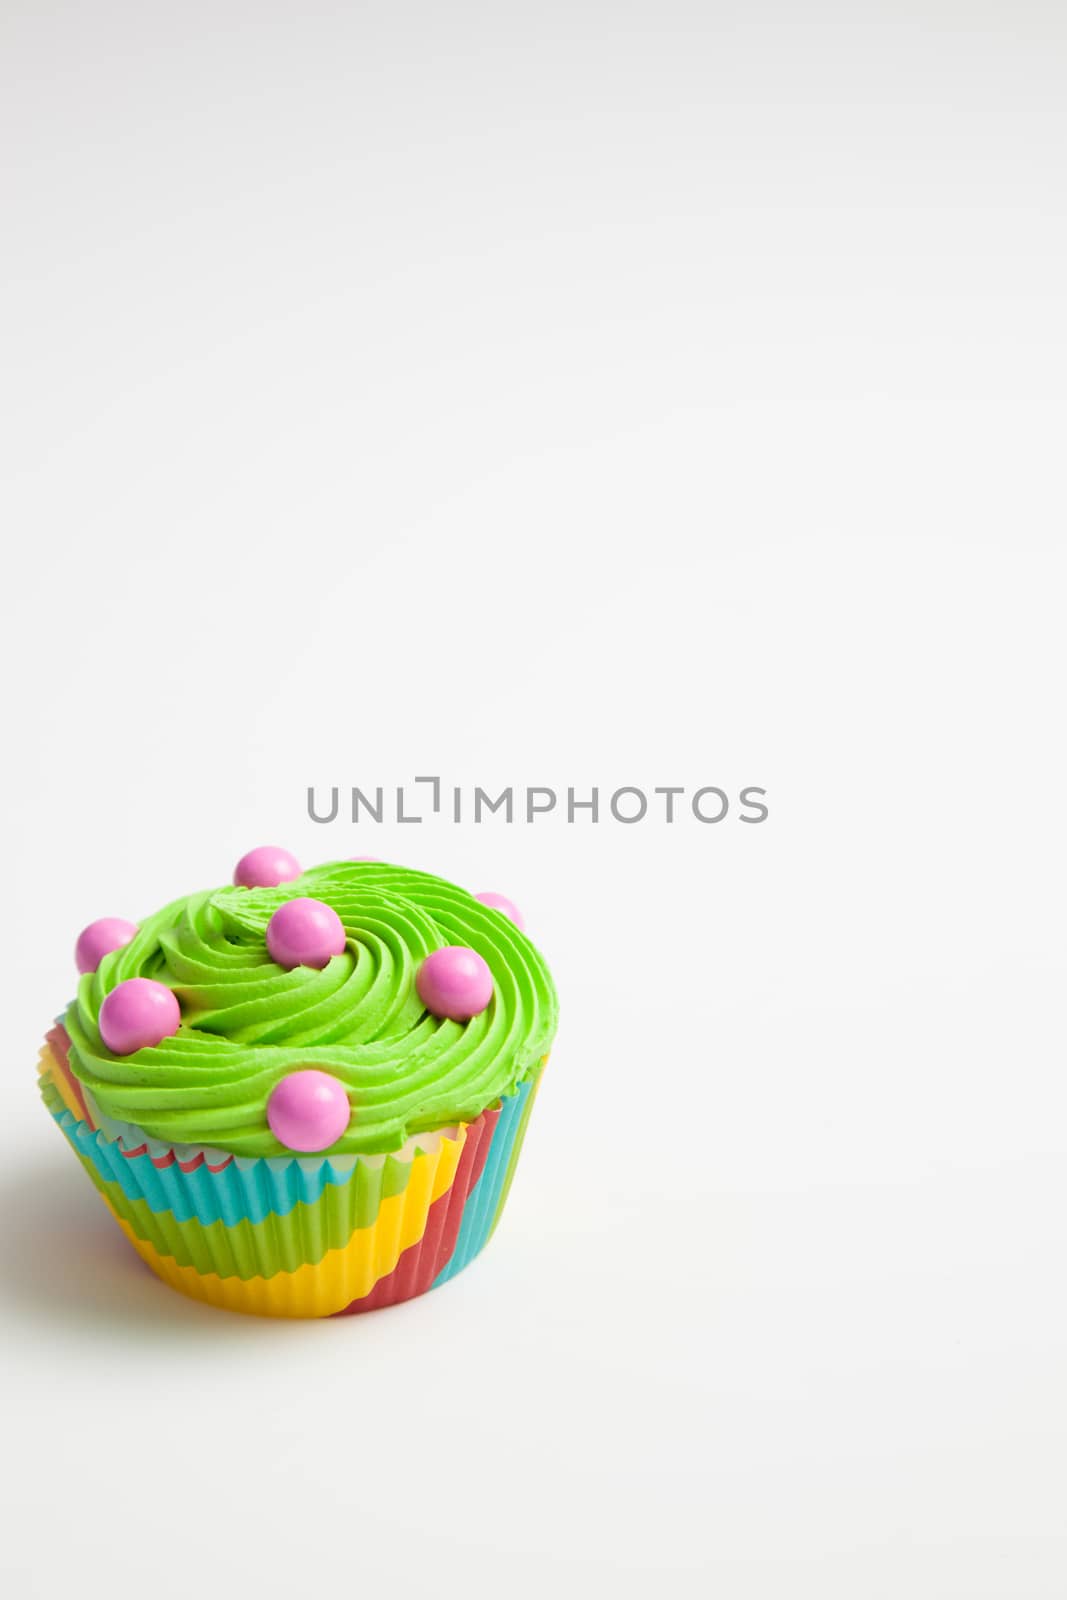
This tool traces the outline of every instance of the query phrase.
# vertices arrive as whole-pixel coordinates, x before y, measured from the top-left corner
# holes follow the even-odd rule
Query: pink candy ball
[[[93,922],[83,929],[76,942],[75,957],[78,972],[82,974],[95,972],[104,956],[128,944],[138,932],[137,926],[121,918],[107,917]]]
[[[271,917],[266,930],[266,946],[273,960],[289,970],[302,965],[322,969],[332,957],[343,952],[346,941],[343,924],[337,914],[330,906],[311,898],[301,897],[285,902]]]
[[[105,1045],[113,1054],[125,1056],[147,1047],[154,1046],[177,1032],[181,1022],[180,1004],[172,991],[162,983],[143,978],[133,978],[120,983],[105,997],[99,1013],[99,1030]]]
[[[301,875],[301,867],[291,853],[277,846],[260,846],[246,853],[239,861],[234,871],[233,880],[235,885],[251,888],[262,887],[275,887],[282,883],[292,881]]]
[[[482,892],[473,896],[477,901],[490,908],[497,910],[510,919],[517,928],[524,930],[524,921],[518,908],[511,900],[504,896],[494,892]]]
[[[290,1149],[302,1152],[318,1152],[334,1144],[346,1130],[350,1119],[350,1108],[345,1088],[335,1077],[316,1069],[294,1071],[279,1082],[270,1095],[267,1107],[267,1117],[270,1128],[279,1142]]]
[[[474,950],[464,946],[447,946],[431,953],[421,964],[416,979],[417,992],[426,1009],[438,1017],[465,1022],[485,1010],[493,996],[493,982],[490,970],[484,959]]]

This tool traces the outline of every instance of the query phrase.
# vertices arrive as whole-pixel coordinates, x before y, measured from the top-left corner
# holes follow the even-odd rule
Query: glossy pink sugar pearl
[[[433,952],[421,963],[416,980],[417,993],[428,1011],[438,1017],[465,1022],[485,1010],[493,996],[493,979],[487,963],[475,950],[461,946],[447,946]]]
[[[251,888],[260,887],[275,887],[282,883],[292,881],[301,875],[301,867],[291,853],[278,846],[261,846],[250,851],[241,857],[234,871],[233,880],[235,885]]]
[[[83,929],[76,943],[75,956],[78,973],[84,974],[95,972],[104,956],[128,944],[138,932],[136,925],[117,917],[104,917],[93,922]]]
[[[99,1013],[99,1028],[102,1039],[109,1050],[116,1055],[129,1055],[140,1049],[156,1045],[177,1032],[182,1021],[178,999],[164,984],[144,978],[133,978],[120,983],[105,997]]]
[[[346,941],[343,924],[335,911],[323,902],[311,898],[301,897],[287,901],[274,912],[267,926],[266,941],[268,951],[274,961],[289,970],[302,965],[322,969],[332,957],[343,952]]]
[[[350,1119],[350,1108],[345,1088],[335,1077],[316,1069],[294,1071],[279,1082],[270,1095],[267,1107],[268,1123],[276,1138],[289,1149],[305,1152],[317,1152],[334,1144],[346,1130]]]
[[[473,896],[477,901],[488,907],[499,911],[513,922],[520,930],[524,930],[524,921],[518,908],[509,898],[494,892],[482,892]]]

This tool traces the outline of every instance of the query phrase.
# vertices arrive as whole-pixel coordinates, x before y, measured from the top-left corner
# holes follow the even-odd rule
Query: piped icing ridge
[[[267,1120],[268,1101],[281,1080],[307,1068],[331,1075],[343,1085],[352,1109],[347,1128],[322,1154],[380,1153],[397,1150],[415,1133],[474,1119],[534,1072],[553,1040],[558,1009],[554,986],[540,953],[509,917],[439,877],[382,863],[342,861],[325,864],[275,887],[228,886],[179,899],[144,921],[130,941],[104,955],[95,971],[86,973],[65,1018],[71,1068],[105,1117],[134,1124],[159,1141],[206,1146],[252,1158],[287,1154]],[[135,978],[162,985],[178,999],[182,1023],[169,1037],[121,1056],[108,1049],[100,1033],[100,1012],[109,994]],[[418,992],[417,976],[428,955],[452,946],[475,952],[492,974],[492,997],[480,1012],[463,1022],[429,1013]],[[344,949],[319,966],[280,966],[267,951],[267,926],[281,905],[303,896],[331,908],[345,929]]]

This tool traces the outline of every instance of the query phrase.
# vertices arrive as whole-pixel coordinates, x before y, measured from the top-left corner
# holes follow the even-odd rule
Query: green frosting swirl
[[[289,1072],[309,1065],[334,1074],[347,1088],[353,1112],[348,1128],[329,1153],[381,1153],[399,1148],[413,1134],[473,1118],[528,1076],[551,1046],[559,1011],[554,985],[539,951],[502,913],[483,906],[470,893],[434,876],[383,864],[340,861],[318,867],[274,889],[221,888],[181,898],[146,920],[130,944],[104,958],[95,974],[85,975],[64,1022],[72,1040],[70,1064],[105,1116],[132,1123],[167,1143],[203,1145],[254,1158],[288,1154],[267,1125],[266,1104],[273,1087]],[[97,1020],[103,999],[120,981],[148,977],[172,988],[182,1008],[182,1024],[176,1036],[124,1057],[113,1055],[101,1041]],[[427,1014],[414,983],[420,962],[437,947],[467,944],[484,956],[493,976],[494,996],[485,1012],[463,1024]],[[264,945],[267,922],[280,904],[296,895],[317,898],[334,908],[346,929],[347,947],[323,969],[284,969],[271,960]]]

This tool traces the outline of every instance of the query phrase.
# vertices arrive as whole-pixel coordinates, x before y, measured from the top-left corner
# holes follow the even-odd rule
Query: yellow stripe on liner
[[[50,1045],[46,1043],[41,1049],[39,1056],[38,1071],[40,1076],[49,1080],[77,1121],[84,1122],[86,1113],[75,1097],[67,1077],[60,1068],[56,1057]]]
[[[326,1316],[343,1309],[353,1300],[369,1293],[377,1281],[394,1270],[403,1251],[423,1237],[431,1205],[452,1186],[467,1133],[463,1125],[457,1139],[443,1139],[437,1152],[419,1154],[413,1162],[411,1176],[404,1190],[382,1202],[375,1222],[355,1231],[345,1245],[328,1252],[318,1263],[247,1280],[199,1271],[160,1254],[150,1242],[141,1239],[106,1197],[102,1197],[135,1250],[159,1277],[183,1294],[209,1304],[238,1312],[278,1317]]]

